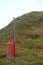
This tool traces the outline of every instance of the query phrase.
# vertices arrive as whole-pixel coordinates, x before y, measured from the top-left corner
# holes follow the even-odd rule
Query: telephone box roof
[[[14,42],[10,41],[5,44],[14,44]]]

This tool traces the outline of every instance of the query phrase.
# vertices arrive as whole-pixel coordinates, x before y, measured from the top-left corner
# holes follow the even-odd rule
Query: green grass
[[[18,65],[43,65],[43,48],[39,46],[41,46],[42,45],[43,47],[43,44],[40,44],[40,42],[43,42],[42,39],[34,39],[36,40],[31,39],[27,40],[29,39],[26,40],[25,38],[25,42],[23,39],[22,42],[17,44],[16,42],[16,56],[13,58],[0,58],[0,65],[6,65],[4,64],[9,65],[15,65],[13,64]],[[1,55],[3,53],[2,51]],[[5,51],[5,49],[3,50]],[[36,42],[37,42],[37,43],[36,44]],[[34,48],[34,46],[35,46],[35,47]],[[5,53],[6,52],[4,52],[4,53]]]
[[[16,23],[14,24],[15,26],[15,30],[14,29],[12,23],[13,25],[14,20],[7,26],[0,31],[0,56],[4,54],[6,54],[6,42],[10,41],[14,41],[14,33],[15,31],[16,40],[16,56],[13,58],[0,57],[0,65],[43,65],[43,12],[31,12],[31,13],[23,15],[23,16],[16,18]]]
[[[42,39],[34,39],[36,40],[32,39],[27,40],[29,39],[25,40],[27,39],[24,40],[26,41],[22,40],[22,43],[20,43],[16,44],[16,56],[13,58],[0,58],[0,65],[4,64],[2,65],[6,64],[7,65],[15,65],[13,64],[18,65],[20,64],[21,65],[43,65],[43,48],[39,46],[43,45],[43,44],[40,44],[40,42],[43,42]],[[36,42],[37,42],[37,43],[36,44]],[[34,46],[36,47],[33,47]]]

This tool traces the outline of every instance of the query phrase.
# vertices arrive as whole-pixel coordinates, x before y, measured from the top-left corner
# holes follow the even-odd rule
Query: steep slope
[[[15,32],[18,34],[15,34],[21,36],[22,35],[26,37],[28,36],[29,37],[33,36],[34,38],[34,35],[37,36],[41,37],[39,36],[43,37],[43,12],[31,12],[31,13],[23,15],[23,16],[16,18],[16,20],[14,20],[7,26],[0,31],[1,36],[0,34],[1,37],[2,35],[2,39],[7,37],[5,37],[5,36],[10,37],[9,35],[12,35],[13,37],[14,33],[14,24],[15,26]],[[15,23],[16,24],[13,23],[14,21]],[[4,36],[3,36],[3,35],[4,35]]]
[[[8,41],[13,39],[14,32],[13,25],[13,20],[12,22],[0,31],[0,41],[2,41],[5,42],[3,41]],[[2,39],[3,40],[1,40],[1,39]]]
[[[9,63],[12,65],[12,62],[13,62],[13,64],[15,64],[15,65],[43,65],[43,12],[31,12],[31,13],[28,13],[20,17],[19,17],[14,20],[9,25],[4,28],[2,30],[0,30],[0,46],[1,46],[1,50],[0,50],[1,54],[0,55],[5,53],[5,45],[7,41],[14,41],[14,34],[15,34],[15,40],[16,40],[16,57],[14,59],[12,59],[12,62],[10,61],[11,59],[10,60],[8,59],[8,61],[5,62],[9,65]],[[8,62],[9,61],[9,63]],[[13,62],[14,61],[14,62]]]
[[[23,15],[23,16],[16,19],[17,22],[16,22],[16,29],[18,29],[19,31],[18,34],[21,36],[21,35],[24,35],[24,37],[27,37],[28,36],[28,37],[31,37],[32,36],[34,37],[34,36],[37,36],[38,37],[39,36],[39,37],[43,37],[43,12],[32,12],[28,14]],[[20,34],[22,34],[20,35]]]

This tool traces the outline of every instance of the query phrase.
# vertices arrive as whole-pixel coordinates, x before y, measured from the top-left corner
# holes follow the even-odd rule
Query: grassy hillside
[[[0,31],[0,47],[1,45],[0,50],[0,55],[5,54],[5,46],[7,41],[14,41],[14,33],[15,33],[16,47],[16,57],[12,58],[7,58],[9,59],[4,58],[0,58],[0,65],[5,64],[10,65],[8,64],[12,65],[16,64],[14,65],[43,65],[43,12],[30,12],[32,13],[28,13],[20,17],[19,17],[12,21],[11,22],[10,24],[1,30]]]

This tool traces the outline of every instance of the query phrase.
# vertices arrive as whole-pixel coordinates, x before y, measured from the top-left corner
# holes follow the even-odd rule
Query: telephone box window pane
[[[7,55],[10,56],[10,45],[7,46],[8,51]]]

